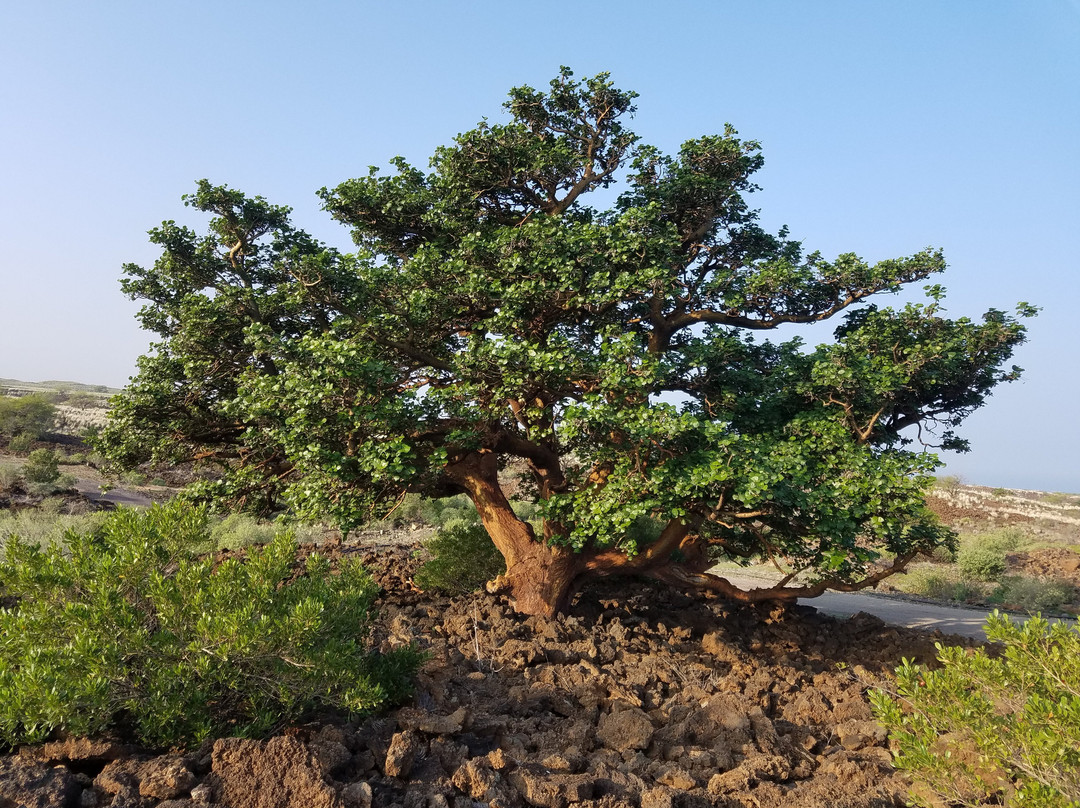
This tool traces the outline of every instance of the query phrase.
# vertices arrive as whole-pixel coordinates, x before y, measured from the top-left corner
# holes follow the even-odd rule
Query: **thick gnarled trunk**
[[[480,452],[463,459],[449,468],[450,475],[467,493],[474,504],[486,530],[505,560],[507,571],[489,585],[489,590],[503,592],[512,599],[515,610],[522,614],[550,616],[566,608],[574,589],[574,583],[581,570],[579,556],[569,549],[550,545],[538,539],[531,525],[517,517],[499,484],[497,458],[493,453]]]
[[[551,544],[536,535],[533,526],[517,517],[499,484],[497,455],[483,450],[469,455],[448,468],[449,477],[469,495],[491,539],[506,561],[506,572],[487,585],[490,592],[506,594],[519,614],[552,616],[566,609],[575,593],[590,579],[623,575],[641,575],[681,588],[710,592],[735,602],[754,603],[768,600],[791,601],[801,597],[814,597],[829,589],[855,592],[903,570],[915,552],[897,557],[891,565],[855,582],[832,579],[805,585],[789,585],[792,575],[775,585],[743,591],[724,578],[707,572],[709,564],[704,545],[700,545],[689,521],[672,519],[656,540],[631,557],[619,549],[577,551]]]

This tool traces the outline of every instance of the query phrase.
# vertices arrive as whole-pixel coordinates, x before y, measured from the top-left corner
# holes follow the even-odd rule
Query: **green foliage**
[[[60,474],[54,480],[46,482],[27,482],[25,487],[28,493],[36,497],[51,497],[56,494],[73,490],[76,486],[76,479],[73,475],[67,474]]]
[[[10,536],[16,535],[25,543],[42,548],[52,545],[62,548],[66,547],[65,537],[70,533],[75,535],[94,532],[100,528],[106,517],[105,512],[93,512],[79,515],[54,513],[51,506],[43,509],[23,509],[16,511],[0,511],[0,542],[7,540]]]
[[[123,484],[131,486],[142,486],[146,484],[148,479],[146,474],[137,470],[130,470],[120,475],[120,480]]]
[[[314,543],[326,533],[325,525],[298,523],[290,523],[281,519],[274,521],[261,520],[244,513],[233,513],[219,520],[211,520],[211,542],[207,549],[230,550],[269,543],[284,530],[288,530],[299,543]]]
[[[407,494],[401,503],[393,511],[387,519],[396,526],[415,524],[425,524],[436,527],[440,527],[451,521],[464,520],[473,520],[477,519],[475,509],[466,496],[462,495],[439,499],[432,499],[413,494]]]
[[[934,548],[931,554],[931,558],[935,563],[944,564],[953,564],[956,560],[956,550],[945,546],[940,546]]]
[[[990,532],[964,537],[956,557],[956,563],[962,575],[972,580],[997,582],[1007,570],[1007,554],[1021,548],[1029,539],[1028,535],[1018,528],[1009,527]]]
[[[899,580],[898,587],[908,593],[938,600],[946,600],[962,602],[979,597],[980,591],[968,581],[958,580],[947,572],[936,569],[921,568],[910,571]]]
[[[59,459],[56,453],[49,449],[38,449],[31,452],[23,468],[23,474],[27,481],[33,483],[52,483],[60,476],[59,467]]]
[[[931,671],[906,661],[897,671],[897,694],[873,691],[870,695],[875,716],[890,732],[897,767],[911,771],[919,783],[913,795],[919,804],[981,805],[994,804],[1054,808],[1080,805],[1080,630],[1034,618],[1019,626],[995,611],[986,624],[987,638],[1005,647],[1002,656],[992,656],[985,650],[938,646],[939,669]]]
[[[190,549],[210,541],[206,513],[178,503],[144,510],[117,510],[96,531],[66,533],[63,544],[42,549],[19,537],[9,539],[0,571],[4,594],[18,601],[0,613],[0,742],[11,745],[41,741],[57,730],[82,736],[119,728],[129,729],[141,742],[153,745],[192,743],[219,734],[258,735],[312,712],[330,710],[364,714],[406,696],[420,657],[408,648],[380,656],[364,648],[377,587],[356,562],[344,561],[334,575],[327,560],[313,554],[299,575],[295,575],[295,541],[284,532],[263,549],[250,551],[245,561],[229,560],[215,568],[212,560],[194,558]]]
[[[984,546],[988,546],[1008,553],[1020,550],[1031,541],[1031,535],[1019,527],[1006,527],[974,536],[971,540],[975,541]]]
[[[1006,576],[998,585],[988,598],[988,602],[1001,604],[1011,609],[1017,609],[1031,613],[1044,611],[1049,612],[1059,611],[1065,604],[1073,601],[1076,596],[1075,587],[1064,581],[1052,580],[1046,581],[1024,576]]]
[[[961,547],[957,555],[957,565],[960,571],[964,576],[974,580],[996,582],[1006,572],[1007,564],[1005,552],[996,546],[980,545],[976,544]]]
[[[130,386],[111,403],[110,423],[94,443],[118,465],[201,459],[218,463],[221,474],[192,493],[266,514],[287,504],[303,519],[333,518],[345,531],[385,515],[407,492],[436,498],[465,492],[512,520],[506,500],[491,493],[508,461],[528,467],[546,543],[579,552],[639,556],[667,526],[687,526],[697,545],[685,558],[719,547],[738,555],[769,553],[831,581],[858,582],[882,555],[908,556],[952,540],[923,504],[939,460],[909,438],[914,430],[950,449],[966,448],[951,431],[1021,369],[1007,364],[1035,308],[1020,303],[1014,316],[992,308],[977,320],[944,317],[942,287],[926,285],[927,301],[896,308],[855,304],[930,279],[946,267],[938,249],[873,263],[849,252],[827,259],[781,232],[765,232],[747,199],[763,161],[759,144],[732,129],[687,141],[671,156],[643,143],[626,126],[636,95],[616,88],[605,73],[579,82],[564,68],[546,90],[513,88],[502,123],[482,122],[435,152],[427,172],[397,157],[387,175],[376,170],[321,192],[327,211],[351,229],[357,252],[342,255],[292,226],[288,209],[203,180],[184,202],[210,218],[204,235],[167,221],[150,233],[163,254],[153,267],[125,266],[124,293],[142,302],[140,323],[161,338]],[[832,340],[815,348],[754,336],[843,315]],[[536,541],[536,530],[521,521],[518,533]]]
[[[1057,492],[1044,495],[1041,499],[1045,502],[1054,505],[1076,504],[1078,499],[1075,495],[1073,495]]]
[[[23,432],[16,435],[8,442],[8,450],[14,454],[19,455],[29,454],[36,440],[33,434]]]
[[[963,484],[963,478],[959,475],[944,475],[936,478],[935,483],[936,487],[951,493],[958,491]]]
[[[505,572],[505,564],[482,526],[475,519],[447,521],[424,547],[434,556],[420,568],[414,577],[415,584],[422,589],[438,590],[455,594],[463,594],[481,589],[487,581]]]
[[[278,527],[271,523],[258,520],[247,514],[235,513],[228,516],[212,525],[211,531],[212,547],[216,549],[224,549],[229,550],[269,543],[279,531]]]
[[[47,396],[38,393],[20,397],[0,396],[0,436],[12,437],[24,434],[29,436],[29,440],[35,440],[54,426],[55,408]]]
[[[23,479],[21,470],[17,467],[4,464],[0,466],[0,490],[9,490],[18,486],[22,483]]]

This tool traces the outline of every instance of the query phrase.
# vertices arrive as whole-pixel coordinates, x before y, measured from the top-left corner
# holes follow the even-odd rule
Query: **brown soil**
[[[1080,587],[1080,554],[1072,548],[1060,547],[1049,547],[1009,554],[1006,558],[1010,572],[1022,574],[1030,577],[1044,579],[1054,579],[1064,581],[1076,587]]]
[[[330,547],[333,554],[359,553],[385,591],[375,640],[384,648],[412,641],[429,653],[410,705],[359,724],[327,721],[285,731],[266,742],[220,739],[188,754],[155,755],[108,741],[67,740],[23,750],[0,760],[0,805],[143,806],[291,806],[454,808],[582,805],[609,808],[664,808],[708,806],[902,806],[906,780],[892,770],[885,735],[870,718],[867,687],[889,684],[902,656],[929,663],[940,635],[888,627],[866,614],[839,622],[805,607],[782,609],[736,607],[718,600],[704,601],[642,582],[607,582],[582,592],[568,614],[552,619],[520,617],[500,598],[484,594],[449,599],[412,589],[413,547]]]

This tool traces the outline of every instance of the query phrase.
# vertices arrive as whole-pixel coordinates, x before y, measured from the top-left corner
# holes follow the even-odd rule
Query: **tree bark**
[[[631,557],[617,549],[575,552],[571,549],[551,544],[537,537],[531,525],[517,517],[499,484],[497,454],[485,449],[468,455],[447,467],[448,478],[469,495],[489,536],[505,560],[507,571],[488,584],[488,592],[508,594],[514,609],[521,614],[551,617],[567,608],[572,597],[587,580],[610,576],[641,575],[681,588],[710,592],[736,602],[753,603],[769,600],[786,601],[819,595],[827,589],[856,592],[904,569],[915,552],[897,557],[891,566],[853,583],[835,579],[799,586],[788,586],[786,581],[759,589],[741,590],[722,577],[707,572],[708,560],[692,529],[692,521],[672,519],[655,542]]]
[[[538,540],[531,525],[515,515],[499,484],[497,455],[482,450],[468,456],[448,467],[449,476],[463,487],[475,506],[483,525],[506,563],[507,571],[489,584],[489,590],[508,593],[516,611],[523,614],[552,616],[565,609],[574,591],[574,583],[580,572],[580,559],[572,550],[548,544]]]

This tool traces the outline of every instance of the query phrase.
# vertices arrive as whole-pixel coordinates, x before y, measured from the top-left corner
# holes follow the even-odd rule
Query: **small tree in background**
[[[922,499],[940,462],[909,435],[963,450],[952,431],[999,383],[1019,377],[1007,362],[1026,334],[1016,317],[991,309],[978,321],[943,317],[941,286],[927,286],[928,302],[895,309],[858,303],[941,273],[946,263],[937,249],[871,264],[850,253],[828,259],[787,236],[763,231],[746,199],[762,161],[759,145],[732,130],[687,141],[673,157],[641,143],[625,124],[636,98],[601,75],[579,82],[564,68],[545,93],[525,86],[511,90],[506,123],[483,122],[436,152],[426,173],[398,157],[389,176],[376,171],[321,193],[327,210],[351,229],[358,252],[344,256],[291,227],[286,209],[204,181],[186,203],[212,216],[205,237],[168,221],[150,235],[164,253],[152,269],[125,266],[124,291],[145,304],[139,317],[160,339],[114,407],[98,446],[121,465],[154,459],[214,461],[224,475],[201,492],[258,510],[286,502],[302,516],[335,518],[346,530],[387,513],[408,491],[435,497],[466,493],[507,568],[495,582],[523,612],[551,614],[565,607],[579,586],[598,575],[641,575],[742,600],[788,599],[869,586],[954,537],[927,512]],[[771,557],[791,572],[779,585],[745,592],[708,570],[716,555]],[[498,472],[512,459],[525,466],[541,522],[539,529],[514,514]],[[843,316],[832,342],[808,351],[796,338],[782,343],[760,337],[774,330]],[[811,573],[812,583],[791,585],[798,572]]]
[[[53,428],[56,410],[50,399],[40,393],[19,397],[0,396],[0,436],[11,438],[17,435],[28,435],[32,441]]]

